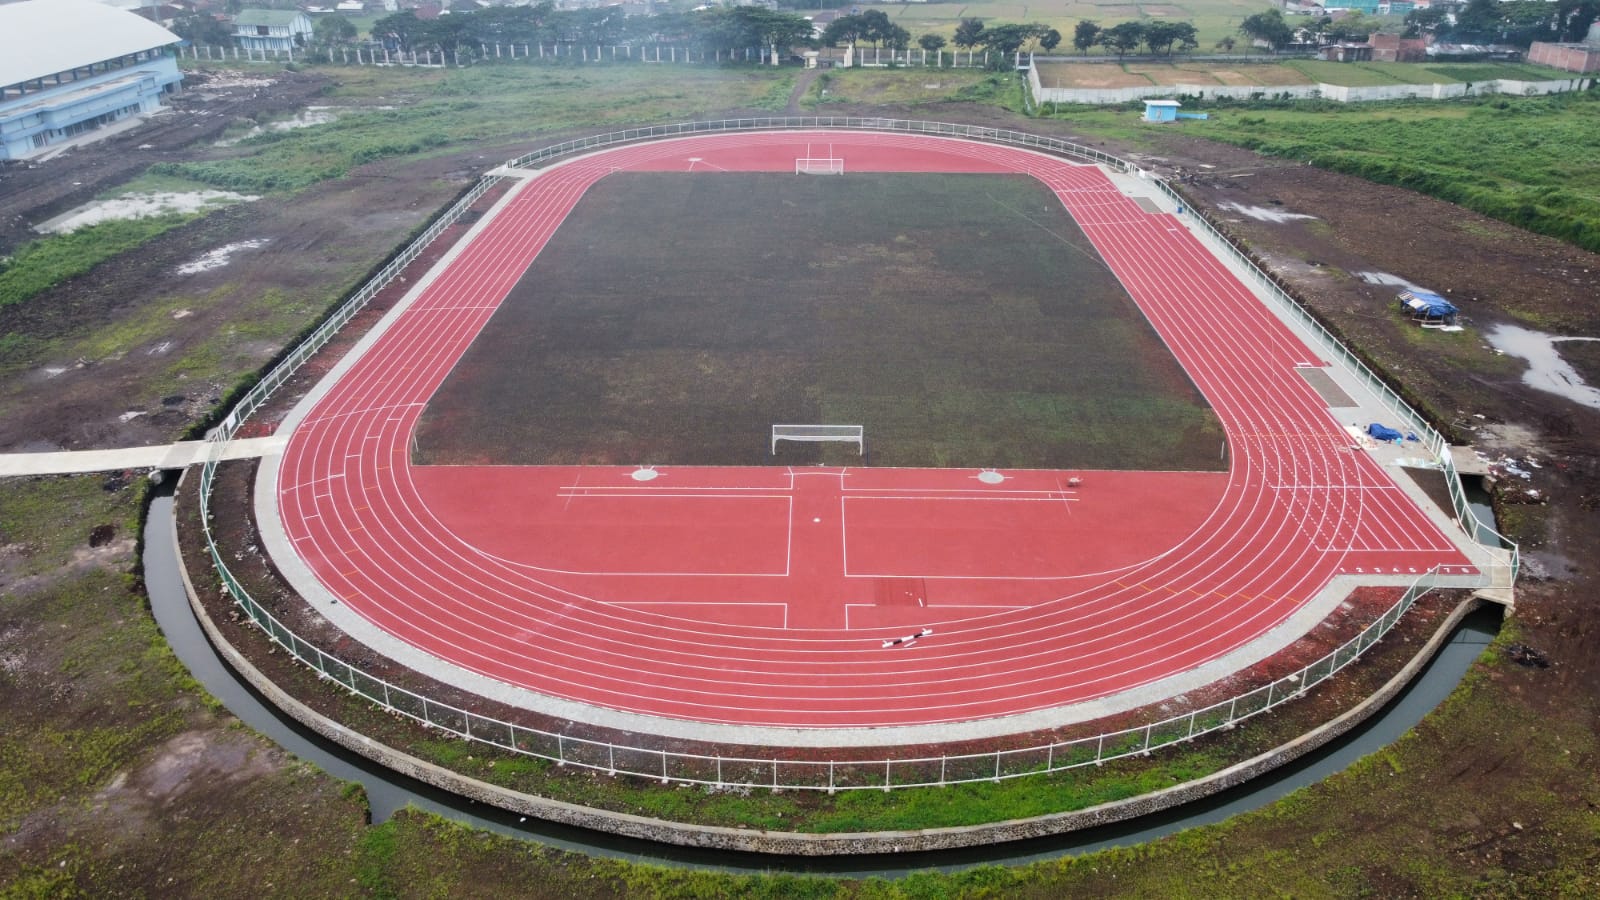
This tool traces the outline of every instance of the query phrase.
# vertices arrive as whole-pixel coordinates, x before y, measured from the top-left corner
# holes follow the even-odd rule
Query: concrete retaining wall
[[[371,740],[324,716],[281,689],[226,640],[204,608],[180,559],[183,583],[195,616],[207,637],[227,664],[274,706],[323,737],[392,770],[475,801],[540,819],[619,835],[677,845],[769,854],[815,856],[929,851],[989,844],[1058,834],[1126,820],[1177,806],[1232,788],[1311,752],[1360,724],[1401,691],[1441,647],[1451,630],[1483,601],[1471,598],[1458,606],[1417,654],[1379,690],[1343,715],[1280,747],[1204,778],[1152,793],[1081,810],[981,825],[913,831],[831,834],[804,834],[679,823],[585,807],[502,788],[444,768]],[[173,516],[174,546],[178,544],[177,518]]]

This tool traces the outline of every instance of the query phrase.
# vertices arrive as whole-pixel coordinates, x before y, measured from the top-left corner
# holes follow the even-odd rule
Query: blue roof
[[[1413,311],[1432,317],[1442,317],[1452,315],[1458,312],[1457,308],[1441,295],[1428,291],[1416,288],[1402,292],[1398,296],[1400,303]]]

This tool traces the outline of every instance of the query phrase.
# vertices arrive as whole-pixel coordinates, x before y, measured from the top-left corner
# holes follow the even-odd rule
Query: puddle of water
[[[1221,203],[1218,208],[1233,211],[1254,219],[1279,224],[1296,220],[1307,220],[1317,218],[1310,215],[1287,212],[1283,210],[1232,203]]]
[[[270,239],[255,239],[228,244],[210,251],[193,260],[177,267],[176,273],[182,275],[191,275],[216,269],[227,265],[234,253],[243,250],[257,249],[267,244]],[[181,310],[182,315],[188,315],[189,311]],[[181,318],[179,314],[175,313],[174,318]]]
[[[113,220],[144,218],[169,213],[192,213],[227,204],[259,200],[258,196],[209,189],[189,192],[157,192],[128,194],[107,200],[87,204],[46,222],[34,229],[42,233],[66,234],[87,226]]]
[[[1371,272],[1352,272],[1357,277],[1368,284],[1392,286],[1416,290],[1429,290],[1390,273],[1373,271]]]
[[[1600,390],[1588,385],[1577,371],[1563,358],[1555,345],[1564,341],[1594,341],[1600,338],[1557,336],[1513,325],[1498,325],[1486,335],[1488,341],[1497,350],[1520,358],[1528,362],[1529,368],[1523,375],[1524,383],[1536,389],[1561,396],[1587,407],[1600,409]]]
[[[218,140],[213,145],[217,147],[226,147],[235,145],[250,138],[269,132],[283,132],[316,126],[333,122],[338,118],[339,113],[334,107],[320,106],[311,106],[288,119],[269,122],[264,126],[258,125],[235,137]]]

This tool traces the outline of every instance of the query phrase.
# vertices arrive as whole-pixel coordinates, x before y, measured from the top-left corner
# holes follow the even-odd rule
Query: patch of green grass
[[[1461,63],[1430,63],[1426,65],[1429,70],[1454,82],[1481,82],[1496,80],[1546,81],[1574,78],[1574,73],[1539,65],[1524,63],[1496,62],[1465,62]]]
[[[111,199],[132,194],[163,193],[186,193],[213,189],[209,184],[182,178],[152,173],[148,171],[128,181],[102,192],[98,195],[98,199]]]
[[[105,479],[91,476],[68,478],[7,479],[0,482],[0,543],[18,549],[18,558],[10,562],[14,573],[29,575],[41,574],[67,566],[88,543],[91,531],[99,525],[112,525],[116,538],[131,539],[138,519],[129,517],[130,488],[116,487],[107,491]]]
[[[1257,109],[1248,114],[1220,113],[1207,124],[1206,135],[1270,155],[1307,161],[1322,167],[1423,192],[1500,220],[1573,243],[1585,249],[1600,250],[1600,97],[1591,92],[1535,98],[1494,97],[1452,104],[1352,104],[1349,108]]]
[[[147,746],[174,733],[181,727],[182,715],[172,711],[151,716],[141,716],[135,721],[102,727],[59,730],[47,727],[17,732],[0,740],[0,820],[5,820],[55,800],[64,788],[80,793],[94,790],[143,752]]]
[[[103,261],[138,247],[165,232],[194,219],[196,215],[172,213],[148,218],[110,221],[80,229],[69,234],[44,237],[23,245],[10,257],[0,261],[0,307],[22,303],[64,281],[87,272]]]
[[[400,895],[398,887],[391,879],[388,871],[393,865],[398,848],[398,824],[393,820],[385,823],[370,827],[357,843],[356,880],[368,896],[380,898],[396,897]]]
[[[691,119],[721,109],[782,110],[795,77],[793,69],[634,65],[580,66],[505,62],[450,70],[332,67],[340,82],[325,98],[331,104],[351,107],[334,121],[314,128],[264,132],[240,143],[238,155],[218,160],[156,164],[151,172],[233,190],[287,192],[343,175],[356,166],[388,158],[433,154],[471,142],[523,140],[535,130],[581,129],[596,131],[654,121]]]
[[[1008,90],[1013,80],[1010,76],[973,69],[897,68],[893,69],[845,69],[823,74],[809,99],[812,106],[818,103],[869,103],[913,106],[947,102],[982,102]],[[826,97],[819,93],[826,89]]]
[[[6,699],[8,727],[0,732],[0,821],[8,820],[63,798],[90,793],[149,746],[181,730],[187,707],[177,696],[195,687],[146,613],[129,568],[144,490],[143,481],[107,481],[98,475],[0,481],[0,542],[12,548],[6,563],[13,580],[0,607],[0,634],[5,634],[14,674],[0,678],[0,694]],[[97,527],[110,536],[99,551],[90,546],[90,533]]]

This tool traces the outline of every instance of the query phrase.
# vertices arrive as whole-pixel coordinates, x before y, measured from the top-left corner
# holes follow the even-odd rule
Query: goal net
[[[840,158],[797,158],[795,165],[795,174],[844,174],[844,160]]]
[[[775,455],[779,441],[814,442],[836,442],[857,443],[858,454],[864,455],[864,425],[822,425],[774,424],[772,428],[771,451]]]

